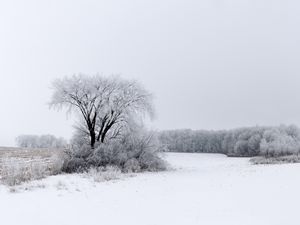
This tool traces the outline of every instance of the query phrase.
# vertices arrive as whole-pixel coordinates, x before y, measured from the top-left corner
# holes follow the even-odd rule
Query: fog
[[[53,79],[78,73],[94,74],[101,73],[105,75],[118,74],[124,78],[137,79],[154,93],[157,117],[149,126],[159,130],[181,128],[204,129],[226,129],[244,126],[290,124],[300,125],[300,71],[299,56],[300,24],[299,3],[295,0],[167,0],[124,1],[120,0],[103,1],[99,0],[34,0],[20,1],[0,1],[0,100],[1,104],[0,121],[0,145],[14,145],[16,136],[23,134],[52,134],[69,138],[72,134],[72,116],[67,117],[64,113],[50,110],[47,104],[51,95],[51,83]]]

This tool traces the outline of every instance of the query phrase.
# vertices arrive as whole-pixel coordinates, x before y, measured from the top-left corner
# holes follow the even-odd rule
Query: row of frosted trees
[[[27,148],[63,148],[67,147],[68,143],[67,142],[64,138],[58,138],[52,135],[40,135],[42,136],[36,135],[21,135],[16,138],[16,143],[18,147]]]
[[[282,125],[277,127],[258,127],[241,128],[232,130],[216,131],[205,131],[181,130],[165,131],[159,132],[159,139],[166,151],[177,152],[190,152],[213,153],[222,153],[231,156],[255,156],[259,155],[272,156],[276,156],[296,154],[300,153],[300,129],[294,125],[288,126]]]

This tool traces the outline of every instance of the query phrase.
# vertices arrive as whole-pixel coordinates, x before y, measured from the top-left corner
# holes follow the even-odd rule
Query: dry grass
[[[24,182],[43,178],[47,176],[56,174],[60,173],[61,169],[63,165],[64,158],[64,154],[62,150],[54,149],[33,149],[11,148],[6,148],[0,147],[0,177],[1,183],[11,186],[18,185]]]
[[[279,164],[296,163],[300,163],[300,155],[296,154],[298,155],[279,156],[275,157],[255,157],[250,160],[250,162],[256,165],[263,164]]]
[[[49,158],[54,155],[57,154],[63,154],[63,151],[60,149],[34,149],[22,148],[4,147],[0,147],[0,161],[1,163],[1,159],[6,158],[12,157],[17,158],[29,159],[36,158],[44,159]]]

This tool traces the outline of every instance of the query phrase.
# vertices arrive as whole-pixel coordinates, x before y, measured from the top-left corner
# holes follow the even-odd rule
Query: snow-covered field
[[[166,159],[176,170],[167,172],[139,174],[133,177],[125,177],[120,180],[99,183],[95,183],[90,179],[77,175],[62,175],[24,185],[12,194],[7,187],[0,186],[0,224],[7,225],[106,225],[118,224],[135,225],[253,225],[300,225],[300,219],[298,215],[300,200],[299,192],[300,188],[300,164],[258,166],[250,165],[248,158],[228,158],[222,155],[214,154],[174,154],[166,154]]]

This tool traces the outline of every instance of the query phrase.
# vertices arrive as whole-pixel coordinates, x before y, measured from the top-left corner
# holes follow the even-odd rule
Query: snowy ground
[[[298,215],[300,200],[299,192],[300,188],[300,164],[258,166],[250,165],[247,158],[227,158],[221,155],[213,154],[182,154],[167,154],[166,159],[178,170],[169,172],[140,174],[134,177],[127,177],[120,180],[101,183],[95,183],[78,175],[57,176],[23,186],[23,188],[32,188],[32,190],[20,190],[16,193],[11,193],[6,187],[0,186],[0,224],[11,225],[84,225],[116,225],[120,224],[133,225],[251,225],[300,225],[300,219]]]

